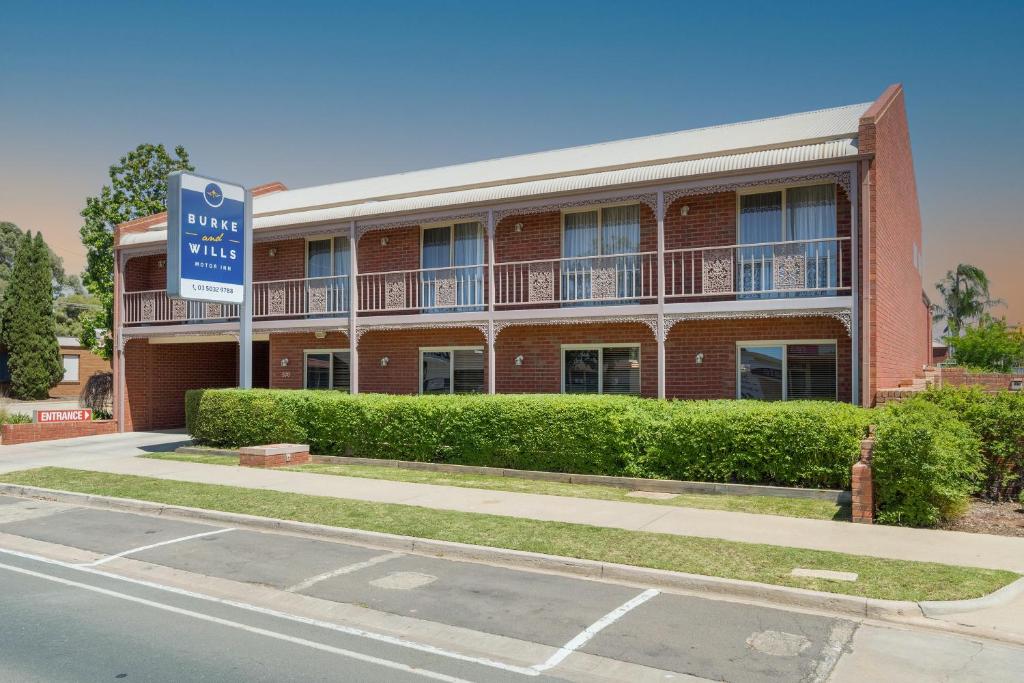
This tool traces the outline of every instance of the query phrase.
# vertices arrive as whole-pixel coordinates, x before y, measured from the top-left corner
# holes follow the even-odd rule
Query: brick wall
[[[290,239],[265,242],[256,242],[253,247],[253,282],[304,278],[306,274],[306,239]],[[270,250],[274,250],[274,256],[270,256]]]
[[[871,348],[868,395],[873,396],[876,390],[900,385],[922,375],[922,367],[931,360],[926,305],[922,297],[922,278],[913,261],[914,245],[921,246],[921,223],[909,133],[902,87],[897,85],[887,89],[862,117],[859,136],[861,152],[875,154],[869,166],[867,179],[869,212],[868,296],[871,303],[868,334]]]
[[[419,393],[419,348],[424,347],[451,346],[469,346],[486,348],[485,339],[479,330],[468,328],[424,330],[371,331],[364,334],[360,340],[359,349],[359,377],[360,391],[405,394]],[[389,360],[387,367],[382,367],[379,360],[386,356]],[[484,360],[484,377],[486,386],[487,366],[485,353]]]
[[[498,393],[561,393],[562,345],[575,344],[636,343],[640,344],[641,380],[641,394],[654,398],[657,394],[657,345],[651,330],[645,325],[636,323],[610,324],[586,324],[506,327],[498,336],[495,349],[496,385]],[[515,358],[521,354],[524,358],[523,365],[515,366]]]
[[[850,338],[842,324],[831,318],[808,317],[752,320],[684,321],[673,326],[666,341],[666,396],[670,398],[699,399],[736,397],[736,341],[753,341],[817,339],[835,339],[837,343],[838,391],[840,400],[849,402],[851,394],[851,349]],[[704,353],[703,361],[699,366],[695,360],[698,353]]]
[[[200,388],[237,387],[237,344],[233,342],[150,344],[141,338],[127,341],[125,353],[125,431],[184,427],[184,398],[186,390]]]
[[[145,291],[165,288],[167,275],[165,266],[160,266],[160,261],[165,261],[166,257],[162,253],[131,258],[126,262],[124,270],[124,292]]]
[[[81,422],[31,423],[19,424],[6,424],[0,425],[0,443],[7,445],[72,438],[105,434],[110,434],[116,432],[116,422],[112,420],[92,420]]]
[[[996,393],[1010,389],[1010,383],[1016,380],[1024,381],[1024,376],[1006,373],[988,372],[973,372],[963,368],[955,367],[939,367],[938,383],[940,387],[950,386],[954,387],[975,386],[982,388],[986,393]]]
[[[50,395],[55,397],[70,398],[78,398],[82,389],[94,374],[111,372],[111,362],[103,359],[97,355],[83,348],[60,348],[61,355],[75,355],[79,357],[79,381],[62,382],[51,389]]]
[[[322,349],[345,350],[349,348],[348,336],[342,332],[330,331],[324,339],[317,339],[313,333],[306,332],[270,335],[269,350],[269,376],[271,388],[301,389],[304,385],[304,350]],[[282,367],[281,360],[288,358],[287,366]]]

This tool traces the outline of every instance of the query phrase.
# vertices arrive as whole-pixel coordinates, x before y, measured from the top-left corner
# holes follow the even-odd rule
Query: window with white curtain
[[[423,228],[422,238],[421,267],[425,270],[421,278],[421,299],[424,308],[431,312],[439,312],[452,310],[477,311],[484,309],[484,231],[480,222],[471,222]],[[436,307],[438,281],[451,278],[455,280],[457,309]]]
[[[439,393],[482,393],[484,389],[484,352],[482,347],[448,347],[444,348],[420,348],[420,390],[422,394]]]
[[[563,393],[640,394],[640,345],[571,345],[562,347],[563,359]]]
[[[348,236],[330,236],[332,237],[312,238],[307,241],[306,270],[306,296],[320,302],[322,295],[326,294],[327,313],[335,314],[347,311],[349,301],[350,245]]]
[[[769,400],[837,400],[837,366],[836,343],[832,341],[794,342],[742,342],[737,345],[737,398]]]
[[[640,250],[640,205],[626,205],[589,210],[568,212],[563,215],[563,227],[561,281],[563,299],[571,301],[587,301],[593,298],[593,272],[597,268],[614,270],[616,281],[615,299],[627,299],[642,295],[642,283],[639,257],[635,256]]]
[[[787,188],[767,192],[747,193],[739,195],[738,244],[751,246],[739,248],[737,256],[737,290],[746,298],[763,298],[774,289],[772,266],[778,247],[768,243],[791,241],[805,241],[801,248],[805,256],[805,288],[813,291],[787,294],[791,296],[823,295],[842,284],[837,282],[838,264],[837,232],[836,185],[831,183]],[[826,239],[822,242],[807,241]],[[773,297],[781,294],[772,292]]]
[[[64,372],[62,382],[79,382],[79,366],[80,356],[76,354],[65,354],[61,355]]]
[[[350,366],[348,350],[318,350],[305,351],[304,358],[304,383],[306,389],[331,389],[345,391],[350,390]]]

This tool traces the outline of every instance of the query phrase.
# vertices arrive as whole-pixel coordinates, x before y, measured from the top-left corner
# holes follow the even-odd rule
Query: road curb
[[[923,601],[918,603],[924,615],[928,617],[947,615],[975,611],[1004,605],[1024,594],[1024,576],[988,595],[977,598],[957,601]]]
[[[515,568],[547,571],[586,578],[629,583],[645,587],[662,588],[729,598],[750,599],[782,606],[819,610],[846,616],[910,623],[932,615],[955,613],[1005,604],[1024,592],[1024,577],[986,596],[970,600],[913,602],[875,599],[760,583],[522,551],[419,538],[235,513],[19,485],[0,483],[0,493],[70,504],[85,505],[122,511],[222,523],[264,530],[293,532],[308,536],[448,559],[487,563]]]

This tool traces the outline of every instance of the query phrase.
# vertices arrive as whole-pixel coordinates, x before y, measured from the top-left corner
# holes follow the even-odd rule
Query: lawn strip
[[[1018,578],[1013,572],[857,556],[840,553],[663,534],[463,512],[443,511],[407,505],[372,503],[327,497],[49,467],[0,475],[1,480],[9,483],[230,512],[334,526],[579,558],[893,600],[949,600],[971,598],[988,594]],[[856,572],[860,578],[854,584],[792,577],[788,573],[796,567]]]
[[[711,494],[695,494],[685,493],[669,499],[652,499],[628,496],[628,489],[603,485],[577,484],[486,475],[438,472],[390,467],[340,464],[312,463],[280,468],[286,470],[352,477],[515,492],[696,508],[830,520],[848,520],[850,516],[849,506],[841,506],[827,500],[751,495]],[[149,453],[139,457],[222,465],[238,465],[238,458],[234,456],[173,453]]]

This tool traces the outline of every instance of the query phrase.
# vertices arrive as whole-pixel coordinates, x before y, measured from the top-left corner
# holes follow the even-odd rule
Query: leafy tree
[[[11,273],[17,248],[24,234],[16,224],[5,221],[0,221],[0,299],[10,282]],[[63,259],[55,253],[48,246],[54,296],[58,296],[65,287],[75,287],[80,281],[77,275],[66,275],[63,265]]]
[[[961,327],[959,335],[950,335],[947,339],[957,364],[990,371],[1007,372],[1020,365],[1024,365],[1024,333],[1009,328],[1005,319],[995,319],[990,316],[984,316],[976,326]]]
[[[943,303],[934,305],[933,317],[936,322],[945,321],[945,330],[948,335],[958,336],[972,320],[978,320],[991,308],[1004,302],[991,298],[989,291],[990,282],[987,276],[981,268],[968,264],[959,264],[955,270],[948,271],[945,277],[937,283],[936,287],[943,299]]]
[[[169,173],[180,170],[195,170],[184,147],[176,146],[171,155],[163,145],[141,144],[109,168],[110,185],[104,185],[98,196],[87,198],[85,207],[81,213],[85,223],[80,230],[81,239],[87,250],[87,262],[83,277],[84,286],[99,302],[99,309],[83,313],[80,317],[81,324],[80,339],[83,344],[108,359],[112,356],[113,296],[113,231],[116,224],[166,211],[167,190],[166,179]],[[95,329],[106,330],[108,334],[96,336]]]
[[[0,312],[2,319],[3,342],[7,349],[11,392],[17,399],[47,399],[49,390],[63,378],[63,369],[56,334],[51,285],[52,274],[50,254],[41,234],[37,233],[34,239],[29,231],[20,240],[11,272],[11,280],[6,292]]]

